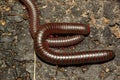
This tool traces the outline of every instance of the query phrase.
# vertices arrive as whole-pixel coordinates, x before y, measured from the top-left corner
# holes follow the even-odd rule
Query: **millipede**
[[[90,26],[82,24],[76,23],[48,23],[41,25],[40,25],[38,17],[38,11],[36,6],[34,2],[35,1],[29,0],[20,0],[27,8],[29,12],[30,17],[29,24],[30,22],[30,27],[29,27],[31,35],[34,41],[34,46],[36,53],[40,58],[42,60],[47,63],[54,65],[76,65],[90,63],[95,63],[104,62],[113,59],[115,55],[113,51],[111,50],[101,50],[87,51],[83,51],[79,50],[78,52],[73,52],[55,52],[55,51],[50,49],[50,47],[58,47],[69,46],[78,43],[84,39],[84,36],[88,35],[90,32]],[[47,36],[53,35],[55,34],[71,34],[74,35],[69,37],[65,37],[59,38],[61,37],[55,38],[50,38]]]

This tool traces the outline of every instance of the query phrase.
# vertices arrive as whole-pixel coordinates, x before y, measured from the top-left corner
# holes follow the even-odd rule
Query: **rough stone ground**
[[[39,59],[37,57],[36,68],[36,80],[120,80],[120,0],[35,0],[36,3],[38,7],[41,14],[39,16],[41,24],[43,24],[49,22],[70,22],[81,23],[90,24],[91,30],[91,31],[90,35],[86,37],[84,41],[76,46],[75,47],[71,46],[71,48],[74,48],[77,52],[77,50],[81,50],[81,51],[85,50],[106,49],[113,49],[116,55],[115,59],[105,63],[88,65],[73,66],[63,67],[59,67],[50,65],[43,62]],[[30,35],[28,27],[28,14],[26,11],[25,7],[17,0],[0,0],[0,80],[33,80],[34,68],[35,63],[34,62],[34,54],[33,41]]]

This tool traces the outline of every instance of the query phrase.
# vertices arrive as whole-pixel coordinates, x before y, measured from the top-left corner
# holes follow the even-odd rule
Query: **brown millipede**
[[[49,23],[42,25],[39,24],[38,13],[37,14],[37,9],[35,5],[34,1],[30,0],[19,0],[22,1],[27,7],[29,12],[30,18],[30,32],[32,37],[34,41],[34,44],[35,50],[38,56],[44,61],[51,64],[56,65],[66,65],[77,64],[92,63],[103,62],[111,59],[114,58],[115,55],[112,50],[102,50],[90,51],[86,51],[80,52],[82,51],[74,52],[75,51],[66,53],[64,52],[55,52],[55,51],[50,49],[49,47],[52,46],[56,47],[59,46],[67,46],[75,44],[77,42],[81,41],[82,39],[81,35],[88,35],[90,32],[90,27],[86,25],[74,23]],[[76,36],[64,38],[56,38],[48,39],[48,36],[54,34],[73,34]]]
[[[57,33],[60,34],[75,34],[79,35],[80,34],[84,34],[88,32],[87,30],[88,30],[87,28],[85,32],[85,30],[81,30],[81,28],[75,24],[70,24],[66,23],[66,25],[61,23],[57,24],[51,24],[52,26],[51,28],[50,24],[45,24],[43,28],[42,26],[37,33],[36,36],[36,38],[34,40],[34,44],[36,52],[41,59],[46,62],[54,65],[68,65],[89,63],[94,63],[107,61],[113,58],[114,58],[115,55],[112,50],[101,50],[91,51],[75,52],[71,52],[65,53],[64,51],[61,55],[61,52],[56,52],[50,49],[48,43],[46,41],[47,37],[51,34]]]

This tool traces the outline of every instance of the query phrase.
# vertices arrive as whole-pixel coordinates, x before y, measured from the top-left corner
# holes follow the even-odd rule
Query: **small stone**
[[[105,71],[108,72],[111,70],[108,68],[107,67]]]
[[[15,80],[24,80],[20,77],[19,77]]]

